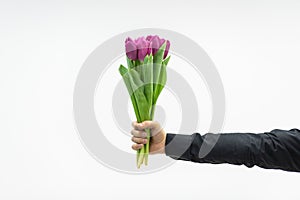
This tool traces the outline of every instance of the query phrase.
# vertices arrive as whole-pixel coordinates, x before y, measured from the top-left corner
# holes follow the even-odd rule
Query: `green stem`
[[[145,144],[142,148],[141,150],[140,148],[140,151],[138,155],[138,159],[137,166],[139,169],[142,163],[143,163],[145,152]]]
[[[145,148],[146,148],[144,160],[145,161],[145,165],[148,165],[148,158],[150,146],[150,142],[151,130],[149,129],[145,129],[145,130],[147,134],[147,142]]]
[[[153,104],[151,110],[151,112],[150,117],[152,121],[154,118],[154,114],[156,105],[154,104]]]

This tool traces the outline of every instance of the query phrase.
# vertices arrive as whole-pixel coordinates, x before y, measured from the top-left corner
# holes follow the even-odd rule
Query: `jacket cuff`
[[[191,160],[191,155],[190,150],[192,142],[192,135],[188,135],[176,134],[168,133],[166,137],[165,148],[165,154],[170,157],[174,159],[187,160]]]

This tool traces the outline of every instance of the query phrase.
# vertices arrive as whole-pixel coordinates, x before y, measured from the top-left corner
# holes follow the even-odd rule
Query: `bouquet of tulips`
[[[140,37],[134,40],[128,37],[125,42],[126,56],[128,68],[120,64],[119,70],[129,93],[136,117],[138,123],[147,120],[153,120],[154,116],[155,107],[158,97],[165,85],[167,77],[166,72],[166,67],[171,56],[167,57],[170,46],[170,41],[161,38],[157,36]],[[143,148],[137,151],[137,167],[139,168],[143,163],[147,166],[148,160],[150,136],[151,134],[149,129],[146,130],[148,142],[143,147]]]

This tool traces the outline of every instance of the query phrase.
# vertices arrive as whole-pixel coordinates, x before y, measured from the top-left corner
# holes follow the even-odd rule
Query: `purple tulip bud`
[[[170,42],[167,40],[160,38],[156,35],[152,36],[153,35],[149,35],[145,38],[146,37],[140,37],[134,40],[133,40],[129,37],[125,40],[125,44],[126,52],[127,57],[131,59],[132,60],[138,60],[143,61],[146,55],[151,55],[149,54],[155,55],[156,53],[163,44],[166,43],[166,46],[164,54],[164,60],[167,56],[169,51],[170,46]]]
[[[165,41],[168,42],[166,44],[166,48],[164,54],[164,58],[163,56],[164,60],[167,56],[170,48],[170,41],[169,40]]]
[[[160,40],[158,36],[152,36],[154,37],[150,36],[152,37],[150,43],[149,47],[152,49],[152,55],[156,55],[155,54],[158,50],[160,46]]]
[[[132,60],[136,60],[137,58],[137,48],[135,43],[129,36],[125,41],[125,45],[126,53],[127,57]]]
[[[125,43],[126,43],[130,41],[134,41],[129,37],[127,37],[125,41]]]
[[[137,49],[137,56],[140,61],[143,61],[145,57],[148,53],[149,45],[149,41],[148,41],[143,37],[141,37],[137,39],[136,38],[135,42]]]
[[[160,37],[156,35],[154,36],[150,35],[146,37],[146,40],[150,41],[149,50],[150,51],[152,51],[152,54],[155,55],[159,48],[166,42],[166,46],[164,54],[164,58],[166,58],[168,54],[170,46],[170,43],[167,39],[167,41],[164,39],[158,38]]]
[[[151,41],[153,37],[152,35],[148,35],[146,38],[147,41]]]

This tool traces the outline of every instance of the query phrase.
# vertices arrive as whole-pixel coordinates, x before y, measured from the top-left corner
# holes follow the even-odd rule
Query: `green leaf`
[[[148,55],[146,55],[143,62],[144,64],[147,63],[150,56]]]
[[[127,62],[128,67],[129,69],[134,68],[134,61],[133,61],[126,56]]]
[[[164,64],[162,64],[160,75],[159,81],[157,86],[157,90],[155,96],[156,100],[157,100],[166,83],[167,78],[166,65]]]
[[[121,65],[120,64],[119,71],[121,75],[122,76],[128,72],[128,70],[125,66]]]
[[[144,92],[144,84],[140,79],[139,74],[134,69],[130,70],[129,69],[130,78],[130,82],[134,96],[136,100],[138,109],[139,110],[140,118],[141,121],[138,122],[140,122],[151,119],[150,118],[150,113],[149,115],[150,106],[152,105],[149,105],[145,95]]]
[[[151,116],[152,103],[153,99],[153,59],[152,55],[150,56],[149,57],[147,63],[144,63],[143,70],[145,72],[144,83],[145,84],[144,88],[144,92],[147,99],[148,103],[150,107],[149,114]]]
[[[171,56],[169,56],[164,60],[163,61],[163,65],[164,63],[167,67],[167,65],[169,61]]]
[[[157,89],[159,81],[160,74],[161,68],[161,67],[163,60],[164,53],[166,46],[166,41],[159,49],[153,57],[153,95],[154,93],[152,103],[155,104],[158,96],[156,95],[158,91]]]
[[[143,62],[139,61],[138,65],[139,64],[138,66],[137,64],[136,70],[140,75],[141,80],[144,82],[145,82],[146,71],[145,70],[145,65],[147,64],[149,57],[150,56],[146,55]]]
[[[134,110],[137,120],[137,121],[141,121],[141,119],[138,107],[137,101],[133,93],[133,89],[132,88],[131,83],[130,79],[131,80],[129,72],[127,68],[122,65],[120,65],[119,70],[120,73],[122,77],[127,89],[130,96],[131,100]]]
[[[120,73],[126,86],[128,91],[131,96],[132,93],[132,88],[130,83],[128,69],[122,65],[120,65],[119,70]]]
[[[140,73],[139,73],[134,69],[130,69],[132,70],[129,70],[130,75],[133,77],[134,85],[135,83],[136,88],[133,88],[134,90],[138,88],[142,88],[144,91],[144,83],[141,79],[141,77]]]
[[[166,46],[166,41],[158,50],[155,54],[153,60],[154,63],[160,63],[158,64],[162,63],[165,50]]]

